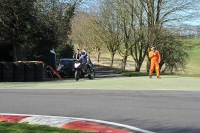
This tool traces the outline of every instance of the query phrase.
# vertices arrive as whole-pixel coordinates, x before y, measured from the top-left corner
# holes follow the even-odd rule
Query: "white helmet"
[[[81,55],[85,56],[86,55],[86,51],[84,50],[82,50]]]

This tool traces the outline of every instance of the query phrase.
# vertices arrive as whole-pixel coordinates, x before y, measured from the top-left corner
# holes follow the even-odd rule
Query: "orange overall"
[[[149,57],[151,60],[151,64],[149,74],[151,76],[154,70],[155,67],[156,69],[156,75],[159,76],[160,76],[160,73],[159,64],[161,60],[160,52],[157,50],[155,50],[155,53],[152,49],[149,53]]]

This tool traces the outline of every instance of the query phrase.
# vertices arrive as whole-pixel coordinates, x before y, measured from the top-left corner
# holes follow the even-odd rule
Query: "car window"
[[[67,63],[71,61],[69,60],[60,60],[60,64],[63,65],[67,64]]]
[[[72,60],[60,60],[60,63],[61,65],[72,66],[74,65],[74,61]]]

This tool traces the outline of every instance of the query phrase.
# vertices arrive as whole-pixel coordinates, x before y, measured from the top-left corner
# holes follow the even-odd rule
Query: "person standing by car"
[[[150,69],[149,73],[149,77],[152,78],[152,74],[154,70],[155,68],[156,70],[156,74],[158,79],[162,78],[160,76],[160,71],[159,64],[161,60],[160,52],[159,52],[154,45],[153,47],[152,45],[151,50],[149,53],[149,57],[151,61]]]
[[[73,58],[73,59],[80,60],[78,59],[82,56],[81,55],[79,51],[79,49],[78,48],[76,53],[74,53]]]

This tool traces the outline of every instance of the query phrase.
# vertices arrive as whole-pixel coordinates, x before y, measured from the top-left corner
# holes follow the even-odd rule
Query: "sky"
[[[81,9],[82,7],[85,11],[96,10],[96,6],[97,7],[99,2],[101,1],[99,0],[82,0],[82,2]],[[200,4],[198,5],[197,6],[195,12],[198,12],[198,14],[194,16],[196,17],[191,20],[186,21],[186,20],[183,22],[181,23],[185,24],[197,26],[200,26]],[[193,12],[191,11],[193,10],[189,11],[187,12]],[[200,3],[200,0],[199,1]]]

